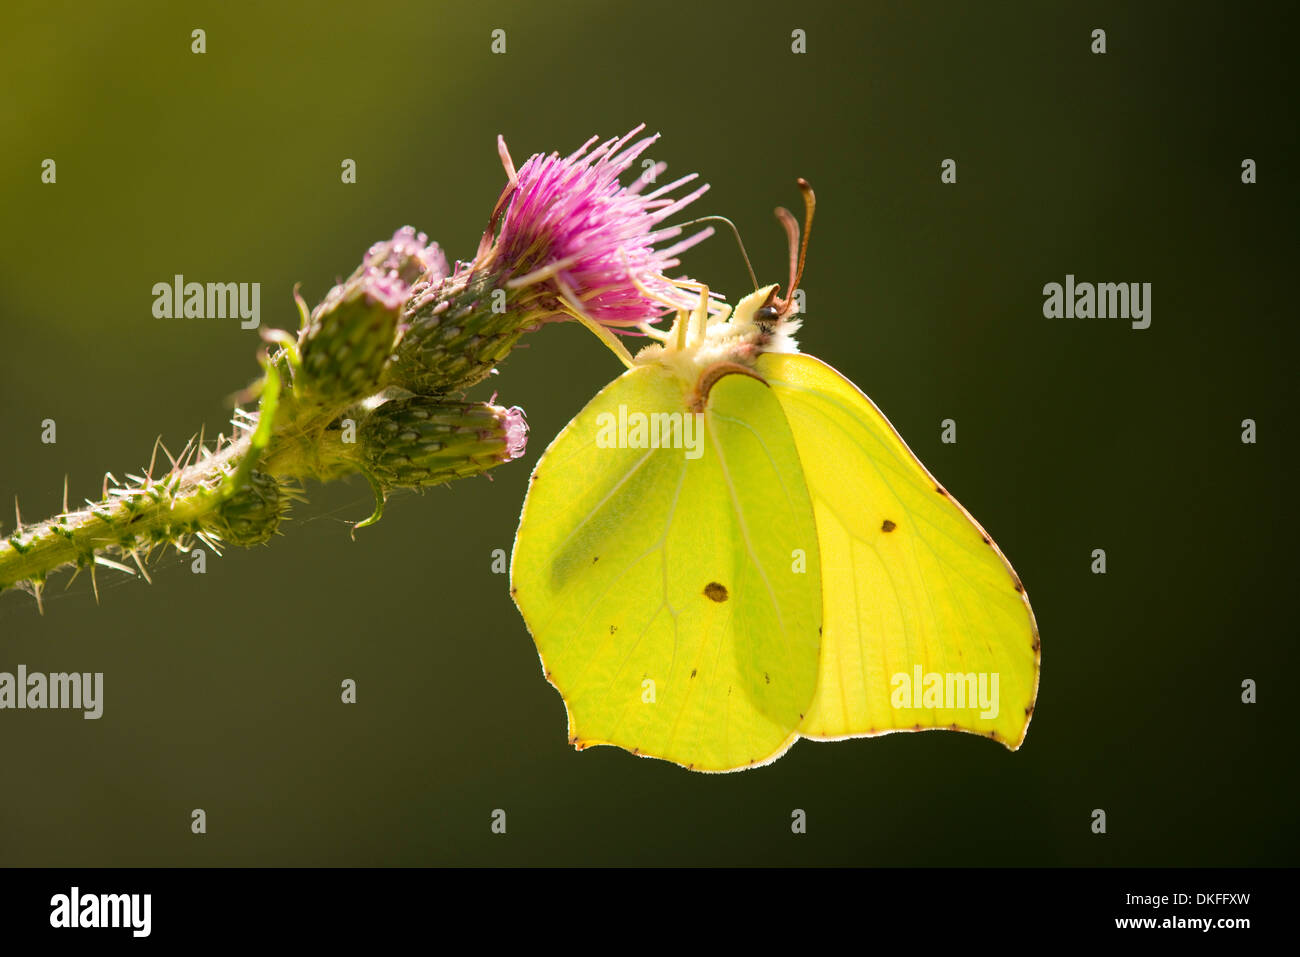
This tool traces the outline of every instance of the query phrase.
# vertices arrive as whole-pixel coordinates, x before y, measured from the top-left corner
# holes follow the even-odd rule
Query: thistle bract
[[[505,358],[525,331],[536,326],[540,319],[528,296],[512,294],[500,286],[493,274],[461,264],[454,275],[415,294],[409,302],[395,357],[384,382],[420,394],[436,394],[464,390],[486,378],[497,364]]]

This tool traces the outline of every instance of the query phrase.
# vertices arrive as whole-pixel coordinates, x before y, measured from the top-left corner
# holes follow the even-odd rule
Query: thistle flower
[[[458,264],[451,275],[422,284],[412,293],[386,382],[425,395],[467,388],[487,376],[524,333],[550,321],[578,318],[604,338],[613,330],[635,334],[667,311],[666,302],[691,306],[662,273],[678,264],[678,254],[713,234],[709,227],[666,247],[662,245],[682,235],[681,228],[661,225],[706,191],[706,184],[675,200],[668,195],[697,177],[694,173],[643,194],[647,176],[623,186],[619,178],[658,136],[649,136],[627,145],[644,128],[640,125],[621,138],[607,141],[589,152],[595,137],[569,156],[535,154],[517,173],[502,138],[497,141],[508,182],[494,209],[473,261]],[[662,162],[654,167],[655,176],[664,170]]]
[[[681,227],[660,228],[660,224],[686,207],[708,189],[707,183],[678,199],[668,198],[675,189],[698,178],[694,172],[643,195],[642,188],[667,167],[661,163],[626,187],[618,179],[658,137],[658,133],[627,145],[643,128],[643,124],[617,140],[609,140],[588,153],[595,136],[568,157],[533,155],[516,174],[503,140],[498,144],[510,183],[501,199],[510,201],[498,235],[486,252],[493,266],[509,273],[508,285],[518,288],[546,286],[568,311],[581,312],[607,327],[635,327],[666,311],[662,299],[680,299],[681,291],[666,280],[663,274],[680,263],[676,256],[711,235],[709,227],[664,249],[657,246],[682,234]]]

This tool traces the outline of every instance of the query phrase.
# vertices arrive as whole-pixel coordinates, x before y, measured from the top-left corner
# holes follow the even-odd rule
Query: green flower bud
[[[249,474],[247,482],[229,499],[220,504],[214,516],[204,527],[219,536],[223,541],[235,546],[248,547],[268,542],[275,533],[284,514],[289,509],[289,500],[276,478],[255,470]]]
[[[301,341],[301,370],[295,382],[295,391],[325,403],[344,403],[361,399],[377,390],[383,369],[393,349],[398,320],[409,289],[395,272],[385,273],[375,266],[365,266],[359,274],[333,289],[311,315]]]
[[[457,402],[435,397],[413,396],[386,402],[373,410],[360,426],[359,443],[363,466],[382,489],[429,487],[479,473],[519,457],[524,452],[528,428],[522,409],[515,407],[507,409],[487,403]]]

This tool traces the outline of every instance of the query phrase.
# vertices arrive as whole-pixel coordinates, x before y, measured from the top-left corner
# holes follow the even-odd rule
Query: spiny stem
[[[261,397],[257,413],[235,410],[236,437],[220,437],[212,450],[196,435],[176,457],[158,439],[144,476],[127,475],[131,484],[124,486],[110,473],[105,475],[103,499],[76,510],[68,510],[65,489],[63,513],[37,524],[25,526],[16,507],[17,530],[0,541],[0,591],[16,587],[32,592],[43,611],[41,592],[50,574],[64,567],[90,568],[96,594],[95,567],[101,566],[150,579],[144,563],[167,544],[187,553],[197,539],[218,554],[223,544],[246,546],[265,543],[275,533],[292,499],[302,498],[294,485],[304,479],[326,481],[361,472],[377,493],[374,514],[357,527],[374,523],[382,513],[384,498],[392,488],[421,488],[484,472],[521,454],[526,427],[519,410],[450,399],[440,395],[397,398],[382,392],[360,401],[350,396],[326,400],[310,388],[295,393],[295,381],[307,378],[293,350],[284,347],[273,356],[261,355],[264,376],[248,391]],[[167,456],[171,469],[158,479],[152,475],[159,447]]]
[[[26,580],[40,587],[50,572],[68,564],[80,568],[98,564],[121,569],[121,564],[105,558],[105,553],[148,557],[155,548],[171,543],[183,549],[189,536],[215,537],[203,531],[221,505],[219,492],[224,476],[221,465],[242,450],[238,444],[189,467],[170,473],[163,481],[149,481],[142,487],[110,490],[121,493],[89,505],[86,509],[69,511],[33,526],[21,527],[0,544],[0,589]]]
[[[222,541],[233,536],[236,544],[247,544],[230,522],[247,517],[250,506],[261,507],[263,526],[253,537],[268,539],[289,503],[268,489],[287,480],[319,476],[323,471],[333,477],[358,468],[339,442],[321,441],[300,426],[282,429],[298,433],[278,444],[272,461],[260,462],[276,435],[276,419],[280,404],[280,377],[273,362],[266,362],[259,412],[246,423],[239,439],[219,439],[215,451],[192,439],[177,459],[167,452],[172,469],[156,480],[152,474],[160,439],[146,474],[124,488],[106,474],[104,499],[77,510],[67,509],[65,481],[64,512],[38,524],[24,526],[16,507],[17,529],[0,543],[0,590],[25,583],[40,602],[40,591],[50,573],[67,565],[79,569],[99,565],[135,574],[122,558],[131,560],[147,580],[144,563],[154,551],[169,544],[184,552],[196,538],[218,552]],[[240,501],[256,474],[262,477],[260,488]],[[329,413],[319,412],[314,418],[318,421]]]

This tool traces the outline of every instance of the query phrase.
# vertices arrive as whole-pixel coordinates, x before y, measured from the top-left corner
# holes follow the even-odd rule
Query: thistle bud
[[[301,339],[301,372],[294,387],[303,394],[326,403],[344,403],[361,399],[375,391],[393,348],[398,320],[409,288],[395,271],[384,272],[371,264],[343,284],[335,287],[312,313]]]
[[[267,474],[254,470],[249,475],[247,482],[234,495],[219,506],[214,517],[207,524],[207,528],[232,546],[248,547],[266,543],[275,533],[284,514],[289,509],[289,500],[276,479]]]
[[[358,443],[364,467],[382,488],[425,488],[476,474],[523,455],[528,430],[523,411],[517,407],[507,409],[487,403],[457,402],[435,397],[415,396],[387,401],[373,410],[361,424]]]

